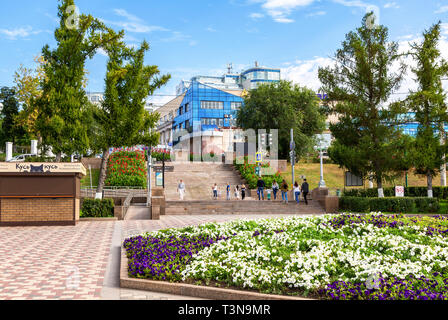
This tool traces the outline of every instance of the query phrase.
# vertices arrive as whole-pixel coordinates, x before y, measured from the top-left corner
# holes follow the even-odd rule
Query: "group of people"
[[[267,199],[271,201],[271,192],[273,195],[273,200],[277,200],[277,196],[279,191],[281,191],[282,199],[283,203],[288,203],[288,197],[289,187],[285,179],[282,181],[281,186],[274,180],[272,184],[272,189],[267,189],[265,181],[260,177],[257,183],[257,192],[259,200],[260,201],[265,199],[265,188],[267,192]],[[293,187],[293,193],[295,197],[295,200],[299,205],[301,193],[302,194],[306,205],[308,205],[308,201],[307,197],[309,193],[309,184],[305,178],[304,181],[300,187],[296,181]],[[246,197],[246,186],[243,184],[240,188],[237,184],[233,189],[233,195],[234,199],[239,199],[244,200]],[[183,202],[186,190],[185,185],[181,179],[177,190],[178,191],[181,202],[182,200]],[[219,195],[219,188],[216,182],[212,188],[213,194],[213,199],[218,201]],[[226,187],[226,200],[232,200],[231,192],[232,188],[229,182]]]
[[[267,189],[267,196],[268,200],[271,200],[271,191],[273,194],[274,200],[277,200],[277,195],[279,191],[281,191],[282,199],[283,203],[288,203],[288,197],[289,187],[285,179],[282,181],[281,186],[274,180],[272,184],[272,189]],[[300,187],[296,181],[294,185],[293,191],[295,198],[295,200],[299,205],[300,201],[300,195],[303,194],[304,200],[306,205],[308,205],[308,201],[307,197],[309,193],[309,184],[305,178],[304,181]],[[266,187],[265,181],[260,177],[257,183],[257,192],[259,200],[264,200],[264,191]]]
[[[234,186],[233,191],[233,198],[239,200],[239,199],[244,200],[246,197],[246,186],[243,184],[240,189],[239,185]],[[219,189],[217,184],[215,183],[213,187],[212,186],[213,194],[213,198],[214,200],[218,200],[219,194]],[[231,195],[231,190],[232,188],[230,184],[228,183],[226,187],[226,198],[227,200],[231,200],[232,196]]]

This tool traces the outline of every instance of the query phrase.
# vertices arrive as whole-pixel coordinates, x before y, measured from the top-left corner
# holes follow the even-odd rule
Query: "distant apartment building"
[[[183,80],[176,88],[177,97],[162,107],[157,111],[162,115],[157,129],[160,134],[160,144],[169,145],[179,148],[179,143],[191,143],[194,137],[200,136],[202,140],[202,152],[207,153],[212,152],[219,154],[232,150],[234,142],[241,142],[240,131],[236,126],[237,111],[243,106],[244,97],[250,90],[255,89],[261,84],[266,83],[279,82],[281,78],[281,69],[262,67],[256,63],[254,67],[239,73],[233,73],[231,65],[225,75],[219,77],[213,76],[196,76],[187,81]]]
[[[101,92],[88,92],[87,95],[89,102],[90,102],[98,106],[102,105],[101,104],[104,100],[104,94]],[[150,102],[146,102],[145,105],[145,110],[146,110],[152,113],[153,112],[155,112],[161,106],[152,103]]]

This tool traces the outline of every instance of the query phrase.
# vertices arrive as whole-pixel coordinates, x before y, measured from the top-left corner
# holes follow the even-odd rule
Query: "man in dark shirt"
[[[263,181],[261,177],[260,177],[257,183],[258,191],[259,200],[263,199],[264,201],[264,189],[266,185],[265,184],[264,179]]]
[[[306,179],[304,179],[304,183],[303,183],[301,188],[304,198],[306,205],[308,205],[308,202],[307,197],[309,193],[309,184],[308,184]]]

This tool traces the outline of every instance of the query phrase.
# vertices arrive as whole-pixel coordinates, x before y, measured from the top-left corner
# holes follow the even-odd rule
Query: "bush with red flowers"
[[[125,187],[139,187],[146,188],[147,180],[147,172],[145,158],[145,153],[142,151],[128,152],[130,151],[121,151],[112,154],[109,159],[107,173],[106,186]]]

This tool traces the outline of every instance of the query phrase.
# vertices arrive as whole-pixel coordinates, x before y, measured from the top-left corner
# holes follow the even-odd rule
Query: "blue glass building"
[[[231,64],[227,73],[221,77],[211,76],[197,76],[188,81],[183,80],[177,88],[177,98],[162,107],[158,111],[161,115],[161,121],[157,130],[161,133],[161,144],[171,144],[175,147],[181,139],[186,139],[185,130],[192,138],[196,133],[206,137],[211,136],[222,141],[217,143],[221,146],[221,150],[226,149],[229,144],[233,144],[235,140],[232,136],[236,126],[237,111],[242,107],[244,100],[244,95],[249,91],[256,88],[261,84],[276,82],[280,81],[281,76],[280,69],[261,67],[256,63],[255,67],[238,74],[232,72]],[[228,138],[226,142],[222,142],[227,134]],[[182,132],[183,138],[177,133]]]

